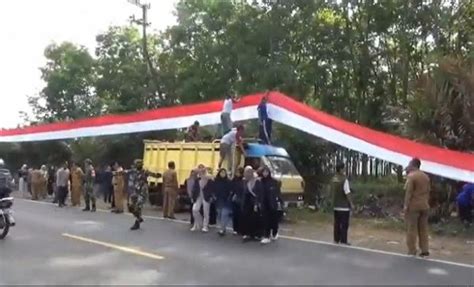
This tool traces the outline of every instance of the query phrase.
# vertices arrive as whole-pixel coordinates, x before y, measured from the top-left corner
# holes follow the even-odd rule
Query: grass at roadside
[[[311,210],[307,208],[297,209],[299,208],[290,208],[285,219],[285,224],[292,225],[310,226],[318,228],[333,225],[333,217],[332,213],[326,212],[319,212]],[[392,231],[405,231],[405,222],[400,218],[393,217],[381,218],[368,218],[355,216],[351,218],[351,225],[355,227],[359,226],[363,226],[375,229],[380,229]],[[435,224],[431,224],[431,230],[433,234],[467,238],[474,238],[474,226],[467,228],[459,222],[458,218],[451,218],[451,219]]]
[[[331,225],[333,221],[333,214],[328,212],[319,212],[311,210],[307,208],[297,209],[299,208],[290,208],[287,213],[285,220],[286,224],[294,224],[318,226],[322,226]],[[389,218],[384,219],[362,218],[355,217],[351,218],[351,225],[369,225],[375,228],[380,228],[392,230],[404,230],[404,225],[403,221],[397,219]]]

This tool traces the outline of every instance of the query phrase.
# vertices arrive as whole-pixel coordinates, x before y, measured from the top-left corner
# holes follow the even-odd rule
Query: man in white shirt
[[[59,207],[61,207],[65,206],[65,201],[67,197],[68,193],[68,187],[70,174],[67,163],[64,163],[62,167],[57,171],[56,181],[58,196],[58,203]]]
[[[347,237],[349,225],[350,211],[353,206],[352,200],[350,196],[351,192],[348,179],[344,173],[344,169],[345,167],[344,163],[338,163],[336,167],[336,173],[331,182],[331,187],[333,196],[334,216],[334,242],[348,245]]]
[[[233,103],[240,101],[240,99],[236,97],[229,95],[228,95],[224,101],[221,116],[222,135],[224,136],[229,132],[230,132],[232,128],[232,124],[231,115],[233,107]]]
[[[235,166],[238,166],[240,163],[241,154],[245,156],[245,151],[243,145],[243,140],[244,126],[240,124],[238,127],[233,129],[223,136],[220,143],[220,158],[218,166],[220,170],[224,160],[228,160],[228,170],[231,174],[233,166],[232,163],[233,162],[232,155],[232,145],[236,145],[237,162],[236,162]]]

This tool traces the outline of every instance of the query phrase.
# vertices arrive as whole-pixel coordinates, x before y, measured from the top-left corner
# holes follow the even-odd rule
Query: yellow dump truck
[[[168,161],[175,161],[178,180],[181,187],[178,198],[177,205],[179,209],[188,207],[190,201],[184,187],[185,180],[189,177],[191,170],[202,164],[211,169],[214,175],[218,169],[219,153],[219,141],[209,142],[165,142],[149,140],[144,140],[144,168],[153,172],[158,172],[163,173],[167,168]],[[250,142],[245,144],[246,153],[246,157],[241,159],[241,166],[251,165],[255,168],[262,166],[266,166],[270,168],[274,177],[280,181],[282,185],[282,196],[286,204],[293,204],[301,205],[303,201],[304,182],[303,179],[296,169],[285,149],[278,147]],[[162,180],[150,177],[149,179],[150,189],[150,202],[155,205],[161,205],[161,188]],[[228,166],[225,162],[223,166]]]

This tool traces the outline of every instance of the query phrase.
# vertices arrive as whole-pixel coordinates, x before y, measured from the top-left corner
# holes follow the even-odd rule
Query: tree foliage
[[[470,150],[474,149],[474,61],[467,62],[456,58],[445,58],[440,60],[439,64],[420,78],[417,84],[417,88],[414,92],[412,101],[410,106],[411,110],[413,133],[418,135],[426,141],[430,141],[436,144],[459,150]]]
[[[97,115],[100,111],[100,100],[94,95],[94,82],[96,77],[95,70],[95,61],[89,53],[86,48],[77,46],[68,42],[59,45],[55,44],[49,45],[45,50],[44,54],[47,60],[46,64],[41,70],[42,78],[46,83],[45,88],[37,95],[28,99],[38,120],[50,122],[51,121],[75,119]]]

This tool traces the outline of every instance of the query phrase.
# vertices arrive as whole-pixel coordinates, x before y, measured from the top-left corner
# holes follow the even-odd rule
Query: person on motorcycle
[[[12,185],[13,183],[11,174],[9,170],[5,168],[5,164],[3,160],[3,159],[0,158],[0,199],[5,199],[9,197],[11,192],[12,192]],[[12,215],[12,212],[8,209],[6,213],[3,212],[5,212],[3,209],[1,214],[6,214],[8,215],[8,222],[10,226],[15,226],[15,221]],[[7,229],[6,232],[2,232],[2,234],[0,234],[1,239],[2,238],[7,235],[5,234],[9,231]],[[3,226],[2,229],[4,228]]]
[[[0,157],[0,198],[8,197],[12,191],[11,187],[12,183],[12,177],[9,171],[10,170],[5,169],[5,165],[4,161]]]

